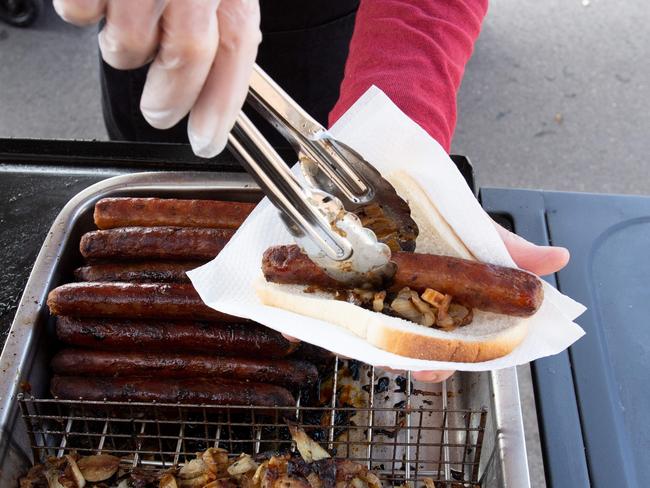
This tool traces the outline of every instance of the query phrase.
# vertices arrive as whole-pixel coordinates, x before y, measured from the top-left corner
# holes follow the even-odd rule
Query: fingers
[[[445,381],[453,375],[455,371],[415,371],[411,373],[412,379],[416,381],[431,383],[437,383]],[[395,374],[404,374],[404,372],[399,370],[395,370],[390,368],[384,367],[379,367],[384,371],[389,372]]]
[[[292,336],[286,335],[287,334],[282,334],[283,337],[290,342],[294,343],[298,343],[301,342],[300,340]]]
[[[104,15],[106,7],[106,0],[53,0],[53,6],[58,15],[67,22],[79,25],[83,25],[92,24],[98,22]]]
[[[154,128],[165,129],[173,126],[188,113],[198,98],[210,70],[216,53],[219,40],[217,17],[218,0],[207,1],[203,0],[171,0],[164,12],[161,21],[162,31],[159,51],[149,69],[141,100],[140,107],[145,118]]]
[[[166,4],[166,0],[112,0],[107,3],[106,16],[106,24],[99,34],[99,46],[104,60],[112,67],[118,69],[134,69],[144,65],[151,59],[157,48],[159,37],[159,21]]]
[[[211,157],[223,150],[229,133],[246,97],[251,73],[261,38],[259,5],[257,0],[141,0],[134,2],[127,0],[54,0],[54,6],[61,17],[68,21],[81,24],[95,22],[105,15],[106,24],[99,35],[100,50],[105,61],[115,69],[134,69],[146,64],[158,52],[149,70],[141,101],[141,109],[144,116],[152,126],[162,129],[172,127],[191,110],[188,134],[195,153],[200,156]]]
[[[259,26],[260,16],[258,0],[222,0],[219,5],[217,14],[220,39],[215,59],[203,88],[190,114],[188,129],[188,137],[195,153],[203,157],[213,157],[224,149],[227,141],[227,136],[233,125],[247,94],[250,77],[261,38]]]
[[[453,375],[455,371],[418,371],[416,372],[412,372],[412,378],[417,381],[432,383],[437,383],[445,381]]]
[[[551,246],[538,246],[507,230],[498,224],[494,223],[497,229],[515,263],[521,268],[541,276],[556,272],[563,268],[568,263],[570,256],[569,252],[566,248]]]

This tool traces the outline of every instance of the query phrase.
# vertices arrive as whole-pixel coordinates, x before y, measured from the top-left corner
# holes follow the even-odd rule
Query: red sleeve
[[[383,90],[403,111],[420,125],[449,152],[456,121],[456,95],[487,9],[488,0],[362,0],[357,14],[355,27],[338,102],[330,113],[329,120],[331,125],[373,84]]]

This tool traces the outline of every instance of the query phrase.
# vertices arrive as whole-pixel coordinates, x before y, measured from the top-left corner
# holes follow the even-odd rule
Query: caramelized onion
[[[372,305],[373,309],[373,311],[378,312],[382,312],[384,308],[384,303],[386,296],[386,291],[381,291],[374,294]]]
[[[399,291],[397,296],[392,302],[390,306],[394,313],[401,317],[421,325],[429,327],[435,323],[435,313],[432,308],[421,300],[417,293],[406,287]]]
[[[462,326],[471,323],[473,316],[473,310],[460,304],[452,303],[449,307],[449,315],[457,326]]]

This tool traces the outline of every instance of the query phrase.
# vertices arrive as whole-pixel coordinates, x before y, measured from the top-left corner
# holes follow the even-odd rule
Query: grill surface
[[[79,265],[78,243],[82,234],[94,228],[92,214],[96,200],[110,196],[125,196],[221,199],[257,202],[259,192],[246,176],[235,174],[207,174],[181,172],[124,175],[98,183],[75,196],[56,218],[37,258],[0,359],[4,373],[0,377],[0,464],[0,486],[17,486],[17,479],[44,456],[77,450],[81,454],[110,451],[122,456],[125,464],[166,468],[194,456],[194,452],[217,443],[237,455],[236,448],[253,453],[291,447],[283,414],[303,424],[306,431],[339,456],[350,456],[371,467],[385,480],[397,484],[430,476],[443,481],[439,486],[472,486],[477,480],[481,487],[525,488],[529,483],[516,376],[514,368],[482,373],[458,372],[444,385],[426,385],[363,366],[353,371],[346,359],[335,366],[336,389],[331,382],[323,385],[331,393],[319,409],[312,409],[313,397],[303,396],[300,405],[283,409],[220,408],[203,406],[48,400],[52,347],[58,347],[53,321],[49,320],[45,303],[48,292],[60,283],[70,281],[70,270]],[[338,401],[332,404],[331,391],[337,391]],[[28,386],[30,396],[19,395]]]
[[[334,454],[360,463],[371,469],[387,484],[400,485],[408,481],[419,485],[425,476],[437,481],[475,484],[479,482],[479,466],[487,416],[487,409],[456,409],[447,404],[448,397],[454,395],[445,384],[432,386],[430,391],[414,390],[410,377],[376,374],[374,368],[364,365],[352,368],[347,360],[334,361],[332,394],[325,407],[304,407],[299,399],[294,407],[259,407],[103,402],[77,400],[42,399],[21,395],[19,400],[35,459],[43,461],[47,456],[61,456],[74,450],[80,454],[112,453],[133,466],[166,468],[188,462],[199,451],[212,447],[226,448],[233,457],[242,452],[257,455],[293,449],[287,426],[287,422],[295,422]]]

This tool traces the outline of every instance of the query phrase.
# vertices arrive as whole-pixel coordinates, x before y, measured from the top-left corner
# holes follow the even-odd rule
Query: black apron
[[[327,126],[327,116],[337,100],[359,0],[261,0],[261,27],[263,38],[257,57],[257,63],[304,108],[323,125]],[[140,112],[139,105],[148,67],[144,67],[134,70],[117,70],[108,66],[102,59],[100,73],[103,114],[109,137],[114,140],[187,143],[187,116],[172,129],[158,130],[149,125]],[[273,144],[286,145],[278,134],[271,130],[254,114],[246,110]]]

